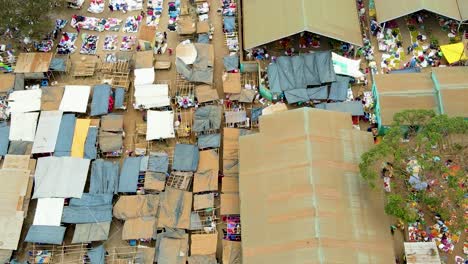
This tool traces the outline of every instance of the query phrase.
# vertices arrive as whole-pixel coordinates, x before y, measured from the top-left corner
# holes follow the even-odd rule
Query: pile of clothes
[[[104,28],[105,30],[110,31],[119,31],[121,27],[122,20],[115,18],[108,18],[106,21]]]
[[[123,36],[121,45],[120,50],[123,51],[131,51],[135,45],[136,43],[136,36]]]
[[[43,52],[48,52],[52,50],[54,44],[52,40],[45,40],[38,42],[34,42],[34,47],[36,51]]]
[[[97,48],[97,43],[99,39],[99,37],[95,35],[83,34],[82,35],[82,40],[83,42],[80,51],[81,54],[93,55],[96,54]]]
[[[104,43],[103,50],[108,51],[113,51],[117,49],[117,36],[115,35],[107,35],[105,38]]]
[[[180,14],[180,0],[175,0],[177,1],[170,1],[168,4],[169,9],[168,10],[169,17],[168,26],[168,30],[172,31],[176,31],[177,29],[177,21]]]
[[[150,26],[158,26],[159,24],[160,18],[162,14],[163,8],[163,0],[148,0],[146,23],[146,24]]]
[[[104,19],[92,17],[88,17],[77,15],[73,15],[72,17],[71,24],[70,24],[73,28],[77,28],[78,27],[81,29],[96,31],[100,32],[104,31],[106,22],[108,22]]]
[[[125,23],[123,28],[123,32],[134,33],[138,32],[139,25],[142,20],[142,16],[138,15],[136,16],[132,16],[128,17]]]
[[[58,45],[57,46],[57,53],[60,54],[70,54],[75,52],[76,48],[76,46],[74,45],[78,35],[79,34],[75,33],[63,32],[62,37]]]
[[[102,13],[104,11],[105,1],[106,0],[90,0],[90,5],[88,9],[88,12],[95,13]]]
[[[201,2],[203,3],[198,3],[196,9],[197,14],[200,22],[209,20],[209,9],[210,11],[209,3],[207,2]]]

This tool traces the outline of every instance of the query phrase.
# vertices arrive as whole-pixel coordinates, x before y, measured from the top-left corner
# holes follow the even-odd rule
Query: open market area
[[[51,0],[50,30],[38,37],[0,21],[0,228],[0,264],[282,264],[287,263],[468,264],[468,0],[421,1],[416,0]]]

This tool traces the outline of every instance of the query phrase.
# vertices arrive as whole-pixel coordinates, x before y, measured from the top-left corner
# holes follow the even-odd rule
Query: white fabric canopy
[[[62,117],[62,111],[42,111],[40,116],[34,141],[32,149],[32,154],[39,153],[49,153],[54,152],[57,139],[60,125]]]
[[[332,53],[332,59],[335,73],[337,74],[349,76],[356,78],[359,78],[364,76],[364,74],[359,70],[360,68],[360,60],[353,60],[339,55],[333,52]]]
[[[134,72],[135,77],[134,84],[134,85],[153,84],[155,76],[154,68],[143,68],[141,69],[135,69]]]
[[[35,173],[35,182],[33,198],[65,198],[70,197],[77,198],[81,198],[86,181],[89,168],[90,160],[86,159],[70,157],[55,157],[51,156],[49,157],[39,158],[37,161],[37,165]]]
[[[10,141],[30,141],[30,142],[34,141],[37,123],[39,113],[34,112],[32,113],[13,113],[11,116],[11,124],[9,138]]]
[[[64,198],[41,198],[38,199],[34,218],[33,225],[56,226],[60,226],[64,205]]]
[[[173,111],[151,111],[149,110],[147,114],[147,129],[146,140],[151,140],[169,138],[175,138],[174,123],[174,115]]]
[[[22,113],[35,111],[39,111],[41,107],[41,101],[42,89],[32,89],[34,90],[15,91],[10,94],[8,98],[9,113]]]
[[[160,107],[169,106],[170,104],[169,89],[167,84],[148,84],[144,85],[135,85],[135,92],[134,94],[136,107],[141,107],[145,109],[149,109],[155,107]]]
[[[65,89],[59,109],[60,110],[65,112],[69,112],[86,113],[91,88],[90,86],[68,85],[64,87]]]

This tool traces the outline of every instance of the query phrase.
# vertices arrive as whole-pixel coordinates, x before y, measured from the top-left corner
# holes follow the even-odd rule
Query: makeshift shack
[[[149,68],[153,67],[153,54],[154,54],[152,50],[147,50],[149,51],[142,51],[136,52],[135,57],[135,69],[142,69]]]
[[[135,85],[135,90],[134,95],[135,99],[134,106],[135,109],[143,109],[160,108],[170,106],[169,88],[168,84],[147,84],[143,85]]]
[[[166,229],[166,231],[157,235],[156,244],[156,248],[155,259],[157,263],[185,264],[187,260],[188,252],[188,234],[186,234],[184,230],[176,229]]]
[[[14,72],[18,74],[24,74],[24,79],[47,79],[46,73],[49,71],[50,65],[53,57],[53,53],[44,53],[20,53],[18,56]]]
[[[64,207],[63,211],[62,220],[63,223],[76,224],[95,223],[108,222],[112,221],[112,194],[94,194],[84,193],[80,199],[76,198],[71,198],[68,206]]]
[[[62,86],[52,86],[48,87],[43,87],[41,88],[42,92],[41,99],[41,109],[39,110],[46,111],[50,111],[59,110],[59,109],[64,92],[64,87]]]
[[[205,150],[200,152],[200,157],[197,170],[194,176],[193,189],[194,193],[210,191],[217,191],[218,189],[219,160],[219,156],[216,150]]]
[[[146,139],[147,141],[152,140],[156,140],[170,138],[175,138],[174,123],[174,115],[173,111],[152,111],[148,110],[147,113],[147,126]]]
[[[186,171],[195,172],[197,169],[199,161],[199,151],[197,145],[183,144],[176,144],[175,147],[173,160],[172,169],[178,171]]]
[[[90,86],[75,85],[65,85],[65,89],[60,105],[59,110],[65,112],[86,113],[90,94],[91,88]]]
[[[109,99],[111,95],[112,91],[111,90],[111,86],[106,84],[101,84],[103,85],[97,85],[93,87],[93,93],[91,105],[91,109],[90,116],[98,116],[108,114],[109,110]]]
[[[432,241],[433,242],[405,242],[404,245],[406,260],[407,264],[440,264],[442,263],[440,259],[439,252],[437,247],[436,242]]]
[[[190,225],[190,217],[192,205],[192,194],[193,193],[168,187],[167,187],[164,192],[160,194],[160,205],[159,212],[158,227],[173,228],[189,229]]]
[[[39,111],[41,107],[41,103],[42,89],[32,89],[34,90],[29,90],[15,91],[9,94],[8,101],[8,106],[7,113],[24,113],[28,112]]]
[[[214,52],[212,44],[190,43],[181,43],[176,49],[176,64],[177,72],[183,76],[187,81],[209,84],[213,83]],[[186,49],[185,46],[191,47]],[[192,48],[193,46],[195,50]]]
[[[124,161],[121,170],[119,180],[118,188],[118,192],[127,193],[136,193],[137,189],[140,168],[142,157],[127,157]]]
[[[62,111],[42,111],[39,120],[32,149],[32,154],[41,153],[53,153],[55,149],[62,117]]]
[[[213,86],[207,85],[197,85],[195,88],[195,95],[198,103],[205,103],[219,100],[219,96],[217,90],[212,87]]]
[[[195,110],[194,121],[192,130],[196,133],[210,132],[214,131],[219,130],[221,125],[222,111],[222,107],[218,105],[208,105],[206,106],[200,107]]]
[[[394,260],[393,243],[383,210],[384,200],[382,192],[372,192],[360,177],[358,165],[362,154],[373,146],[373,141],[370,133],[353,129],[350,114],[309,108],[302,108],[272,115],[262,116],[260,120],[260,133],[239,137],[240,159],[239,176],[240,212],[242,219],[242,263],[286,263],[292,259],[299,262],[350,263],[359,263],[363,258],[372,260],[376,263],[386,263]],[[268,240],[268,233],[263,230],[274,230],[284,235]],[[352,231],[362,223],[366,223],[366,232],[356,233]],[[350,245],[362,245],[353,250],[349,250]],[[287,129],[277,124],[289,123]],[[290,243],[298,243],[296,247],[289,247]]]
[[[165,153],[150,153],[148,160],[148,165],[145,174],[144,190],[157,191],[162,191],[165,189],[166,177],[166,173],[168,172],[169,164],[169,156]]]
[[[117,157],[122,154],[124,133],[123,126],[123,115],[109,114],[101,117],[101,123],[100,130],[98,138],[99,149],[105,156],[110,157]]]

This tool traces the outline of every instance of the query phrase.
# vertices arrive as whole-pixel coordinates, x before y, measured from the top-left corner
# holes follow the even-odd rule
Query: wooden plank
[[[21,53],[18,58],[15,69],[15,73],[37,73],[48,72],[49,68],[53,55],[52,53]]]

